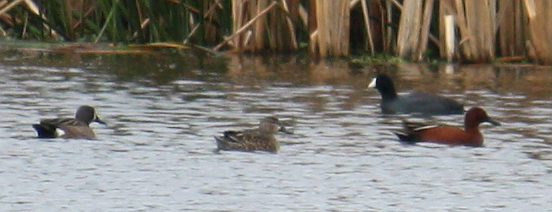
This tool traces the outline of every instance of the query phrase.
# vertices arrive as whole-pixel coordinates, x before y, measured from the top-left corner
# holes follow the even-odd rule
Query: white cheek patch
[[[65,133],[62,129],[56,128],[56,131],[57,137],[60,137],[64,135]]]

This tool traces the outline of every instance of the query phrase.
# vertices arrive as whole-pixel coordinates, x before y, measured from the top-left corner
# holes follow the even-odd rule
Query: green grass
[[[8,11],[9,19],[0,20],[8,36],[20,39],[50,41],[108,42],[117,43],[122,43],[183,42],[187,39],[193,40],[194,44],[207,46],[216,44],[217,40],[206,43],[204,35],[218,32],[207,32],[204,26],[207,21],[215,21],[219,30],[229,32],[231,28],[231,18],[229,13],[229,3],[223,1],[222,5],[228,7],[223,10],[218,7],[210,20],[204,20],[204,14],[215,0],[198,1],[194,0],[183,0],[179,1],[163,0],[120,0],[70,1],[84,4],[66,4],[66,0],[35,0],[40,9],[40,14],[35,14],[24,4],[20,4]],[[195,33],[191,34],[192,28],[199,26]],[[58,36],[52,35],[51,31],[55,31]]]

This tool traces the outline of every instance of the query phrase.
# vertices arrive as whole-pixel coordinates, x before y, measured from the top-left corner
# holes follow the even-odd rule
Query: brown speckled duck
[[[242,131],[225,131],[222,136],[214,136],[219,150],[255,151],[257,150],[262,151],[266,151],[270,152],[275,153],[279,150],[279,143],[276,139],[273,134],[280,131],[286,133],[291,134],[280,122],[277,117],[272,116],[264,118],[260,121],[259,129],[254,129]]]

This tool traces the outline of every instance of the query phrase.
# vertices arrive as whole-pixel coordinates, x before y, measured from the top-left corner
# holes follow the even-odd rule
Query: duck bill
[[[93,121],[101,124],[107,125],[108,124],[103,121],[97,116],[96,117]]]
[[[287,134],[293,134],[293,132],[287,129],[283,126],[282,125],[278,131],[281,132],[283,132]]]
[[[501,123],[498,122],[494,120],[489,118],[489,119],[485,120],[485,122],[487,122],[495,126],[501,126]]]
[[[376,83],[377,79],[376,78],[372,78],[374,79],[369,83],[368,88],[375,88],[376,87]]]

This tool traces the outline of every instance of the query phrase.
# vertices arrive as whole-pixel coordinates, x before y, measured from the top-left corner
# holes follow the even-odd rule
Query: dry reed
[[[315,40],[309,44],[312,45],[310,49],[316,51],[314,53],[323,57],[328,55],[337,56],[347,56],[349,53],[349,21],[350,16],[349,3],[348,1],[320,0],[316,1],[310,1],[315,5],[310,5],[311,9],[316,9],[315,23],[316,27],[315,31],[312,31],[310,37]]]
[[[422,9],[423,1],[415,0],[404,0],[403,3],[403,9],[401,15],[397,37],[397,45],[395,50],[396,54],[402,57],[409,57],[413,58],[414,53],[418,50],[420,38],[420,34],[422,19]]]
[[[306,44],[308,53],[318,56],[348,56],[351,50],[361,49],[371,54],[395,52],[398,56],[423,61],[429,52],[438,51],[441,58],[454,59],[464,62],[489,62],[495,60],[495,55],[512,57],[526,56],[539,63],[552,65],[552,13],[552,0],[401,0],[351,0],[345,1],[323,0],[226,0],[183,1],[173,0],[156,1],[120,0],[0,0],[0,34],[28,39],[79,41],[104,41],[116,43],[142,43],[171,42],[182,44],[213,46],[215,51],[223,48],[255,52],[292,52],[300,49],[300,44]]]
[[[549,12],[552,11],[552,2],[548,0],[524,0],[524,4],[528,18],[529,38],[527,44],[529,48],[534,50],[534,54],[528,55],[535,61],[542,64],[552,64],[552,39],[550,36],[552,33],[552,14]]]
[[[294,28],[290,19],[289,8],[285,1],[260,0],[252,1],[233,0],[232,2],[233,24],[233,31],[231,36],[234,47],[241,50],[262,51],[270,50],[276,52],[294,51],[298,49]],[[215,46],[215,49],[220,49],[225,42]]]
[[[501,56],[517,56],[525,54],[524,41],[524,33],[525,27],[523,23],[523,17],[522,2],[519,0],[514,0],[512,1],[498,1],[499,5],[498,16],[498,44],[500,48],[500,52]]]

